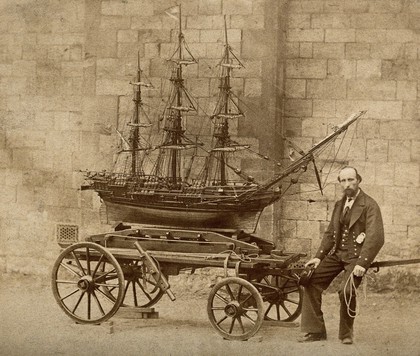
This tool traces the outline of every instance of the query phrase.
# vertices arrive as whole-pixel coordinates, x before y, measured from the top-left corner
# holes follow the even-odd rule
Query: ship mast
[[[171,80],[175,83],[176,93],[176,101],[177,105],[176,114],[174,125],[174,129],[172,137],[172,145],[177,146],[181,143],[181,135],[183,134],[182,125],[182,110],[180,109],[182,106],[182,92],[181,87],[183,86],[182,67],[181,63],[183,56],[182,43],[184,36],[182,32],[181,15],[181,7],[179,4],[179,22],[178,45],[178,65],[176,69],[176,77]],[[178,161],[177,163],[178,155],[177,150],[171,150],[170,160],[171,162],[172,184],[176,184],[178,175],[177,169]]]
[[[134,108],[134,112],[132,120],[128,125],[132,127],[132,131],[130,139],[131,143],[131,174],[135,175],[139,173],[145,173],[143,172],[139,172],[138,166],[137,164],[139,151],[144,150],[140,145],[140,127],[150,127],[150,124],[141,123],[140,114],[141,108],[143,104],[141,96],[141,87],[151,87],[151,84],[143,83],[141,79],[140,54],[138,51],[137,70],[136,82],[129,82],[135,87],[134,91],[135,91],[133,102],[135,103]]]
[[[215,139],[215,144],[212,150],[213,154],[216,153],[216,157],[220,166],[220,171],[217,179],[221,185],[227,185],[227,175],[226,171],[227,165],[227,152],[245,148],[245,146],[239,145],[231,140],[229,130],[229,120],[236,119],[245,116],[233,99],[231,83],[232,70],[235,69],[243,68],[243,64],[239,60],[234,54],[228,42],[226,16],[224,17],[225,35],[224,53],[220,62],[221,70],[219,99],[212,117],[214,120],[214,131],[213,136]]]
[[[141,86],[139,85],[136,91],[135,99],[134,97],[133,101],[135,102],[135,109],[134,118],[133,122],[134,126],[132,138],[132,173],[134,176],[137,172],[137,153],[139,137],[139,126],[138,128],[139,120],[139,107],[141,104]],[[140,83],[141,81],[140,58],[138,53],[138,59],[137,78],[137,82]]]
[[[226,76],[221,78],[221,88],[223,88],[222,93],[224,96],[225,105],[224,106],[224,112],[226,115],[229,111],[229,104],[228,102],[229,98],[229,94],[231,87],[230,85],[231,67],[226,67]],[[220,134],[218,138],[222,147],[225,147],[228,142],[229,138],[229,124],[227,118],[225,118],[222,125]],[[226,185],[226,177],[225,156],[225,152],[221,151],[220,163],[221,165],[221,174],[220,178],[221,182],[221,185]],[[227,35],[226,18],[224,16],[225,36],[225,57],[226,63],[230,63],[230,54]]]
[[[175,63],[170,80],[172,84],[172,92],[164,112],[165,124],[163,129],[165,133],[163,142],[160,146],[160,152],[155,169],[157,176],[166,175],[169,183],[175,188],[183,179],[182,175],[181,156],[181,151],[188,148],[196,147],[195,143],[184,136],[185,130],[183,126],[183,113],[191,111],[196,111],[196,108],[191,97],[186,90],[184,86],[183,67],[197,62],[188,49],[182,30],[181,18],[181,6],[178,4],[179,22],[178,46],[175,52],[169,60]],[[162,172],[164,161],[165,151],[168,151],[168,156],[166,162],[166,172]]]

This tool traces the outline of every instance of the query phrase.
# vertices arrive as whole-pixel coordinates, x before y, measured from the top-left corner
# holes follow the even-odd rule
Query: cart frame
[[[78,323],[97,324],[109,320],[123,305],[141,308],[154,306],[166,292],[172,301],[176,299],[170,288],[168,277],[187,269],[193,273],[195,269],[212,267],[223,269],[223,276],[210,290],[207,306],[207,312],[211,325],[223,338],[233,340],[246,340],[257,333],[264,320],[293,321],[300,315],[303,289],[299,284],[299,274],[305,266],[298,261],[306,254],[298,253],[286,253],[276,250],[273,243],[242,231],[218,230],[185,230],[168,227],[144,226],[131,227],[119,223],[114,232],[89,236],[86,241],[62,246],[64,248],[54,264],[52,274],[52,288],[56,301],[68,316]]]

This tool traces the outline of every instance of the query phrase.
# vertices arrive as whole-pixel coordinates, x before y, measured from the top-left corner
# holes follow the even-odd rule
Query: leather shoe
[[[347,337],[341,340],[342,344],[350,345],[353,344],[353,339],[351,337]]]
[[[302,343],[305,342],[310,342],[326,340],[327,338],[327,337],[326,333],[307,333],[297,341]]]

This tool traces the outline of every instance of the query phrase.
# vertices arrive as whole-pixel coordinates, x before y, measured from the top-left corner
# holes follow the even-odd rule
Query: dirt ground
[[[368,355],[420,355],[420,295],[395,293],[378,294],[368,293],[366,299],[360,298],[360,314],[355,323],[355,345],[343,345],[337,340],[338,326],[338,298],[336,293],[327,293],[324,298],[324,311],[328,332],[328,340],[309,344],[299,344],[296,340],[300,335],[298,321],[287,326],[279,326],[272,322],[264,323],[256,336],[247,341],[225,341],[213,330],[207,317],[205,292],[198,295],[173,284],[173,290],[178,297],[174,303],[166,296],[154,307],[159,313],[159,319],[128,319],[117,314],[108,322],[98,326],[75,324],[63,313],[54,300],[48,280],[27,276],[6,274],[0,277],[0,355],[186,355]]]

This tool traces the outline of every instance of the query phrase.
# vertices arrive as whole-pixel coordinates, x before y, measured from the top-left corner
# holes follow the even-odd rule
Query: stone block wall
[[[78,171],[86,169],[99,170],[110,169],[118,140],[116,129],[119,116],[128,113],[127,106],[131,103],[132,89],[129,83],[136,75],[138,55],[145,76],[149,78],[156,89],[144,93],[148,106],[163,108],[162,95],[168,87],[169,72],[166,60],[176,49],[178,22],[165,13],[178,2],[169,0],[24,0],[16,2],[0,2],[0,187],[0,268],[1,272],[47,273],[58,253],[57,232],[60,226],[77,226],[80,240],[87,235],[110,230],[110,226],[102,223],[100,201],[95,193],[79,191],[84,176]],[[226,19],[230,43],[246,68],[232,80],[237,94],[246,102],[255,106],[252,123],[233,125],[233,133],[245,141],[253,142],[264,152],[274,152],[276,126],[280,125],[275,113],[276,86],[265,84],[264,77],[276,81],[278,40],[277,0],[182,0],[182,28],[191,51],[199,60],[198,66],[186,68],[187,86],[197,98],[200,106],[211,112],[217,91],[218,62],[222,53],[224,41],[224,14]],[[261,220],[266,235],[272,237],[272,220],[273,208],[269,208]],[[249,162],[244,161],[243,165],[249,167],[257,175],[262,173]],[[150,112],[153,119],[157,119],[158,112]],[[192,126],[196,123],[192,120],[187,123]]]
[[[246,68],[233,79],[237,94],[250,106],[250,121],[237,123],[232,129],[242,141],[256,143],[260,152],[276,160],[285,159],[282,134],[306,149],[329,131],[330,125],[339,122],[352,111],[367,110],[342,161],[357,166],[363,177],[362,187],[378,201],[383,210],[387,240],[381,257],[406,258],[419,257],[419,154],[420,4],[414,0],[182,0],[183,29],[191,50],[200,60],[198,66],[187,70],[188,88],[194,91],[202,107],[210,108],[217,86],[213,73],[223,46],[223,15],[226,15],[229,40]],[[83,180],[80,169],[110,169],[118,138],[115,133],[119,116],[130,102],[131,89],[128,83],[135,73],[138,54],[144,72],[156,88],[146,94],[149,105],[162,107],[161,96],[167,87],[164,77],[168,75],[165,59],[175,47],[177,22],[164,13],[177,2],[170,0],[23,0],[16,2],[0,2],[0,25],[0,268],[1,272],[47,273],[58,252],[57,225],[78,225],[81,239],[86,235],[109,230],[100,220],[100,203],[95,194],[78,190]],[[287,250],[314,253],[330,216],[334,200],[340,196],[340,188],[335,184],[328,185],[323,196],[307,191],[312,182],[302,180],[295,189],[297,193],[267,209],[261,219],[258,234],[272,239]],[[243,161],[242,165],[262,177],[272,175],[250,161]]]
[[[382,0],[378,1],[347,1],[331,0],[319,1],[294,0],[287,2],[287,26],[286,37],[284,133],[308,148],[328,129],[326,123],[338,122],[353,111],[368,110],[352,135],[351,149],[340,163],[353,165],[358,168],[363,180],[361,187],[381,205],[385,225],[386,243],[378,259],[394,259],[415,258],[420,256],[419,215],[420,189],[419,185],[420,79],[420,33],[419,29],[420,3],[416,1]],[[316,251],[326,226],[326,217],[330,218],[335,200],[341,196],[341,188],[335,183],[323,197],[316,193],[301,194],[282,201],[277,228],[285,249],[297,251],[304,247],[312,256]],[[419,273],[418,264],[406,269],[400,268],[387,269],[389,273]],[[299,188],[302,193],[307,188],[304,183]]]

